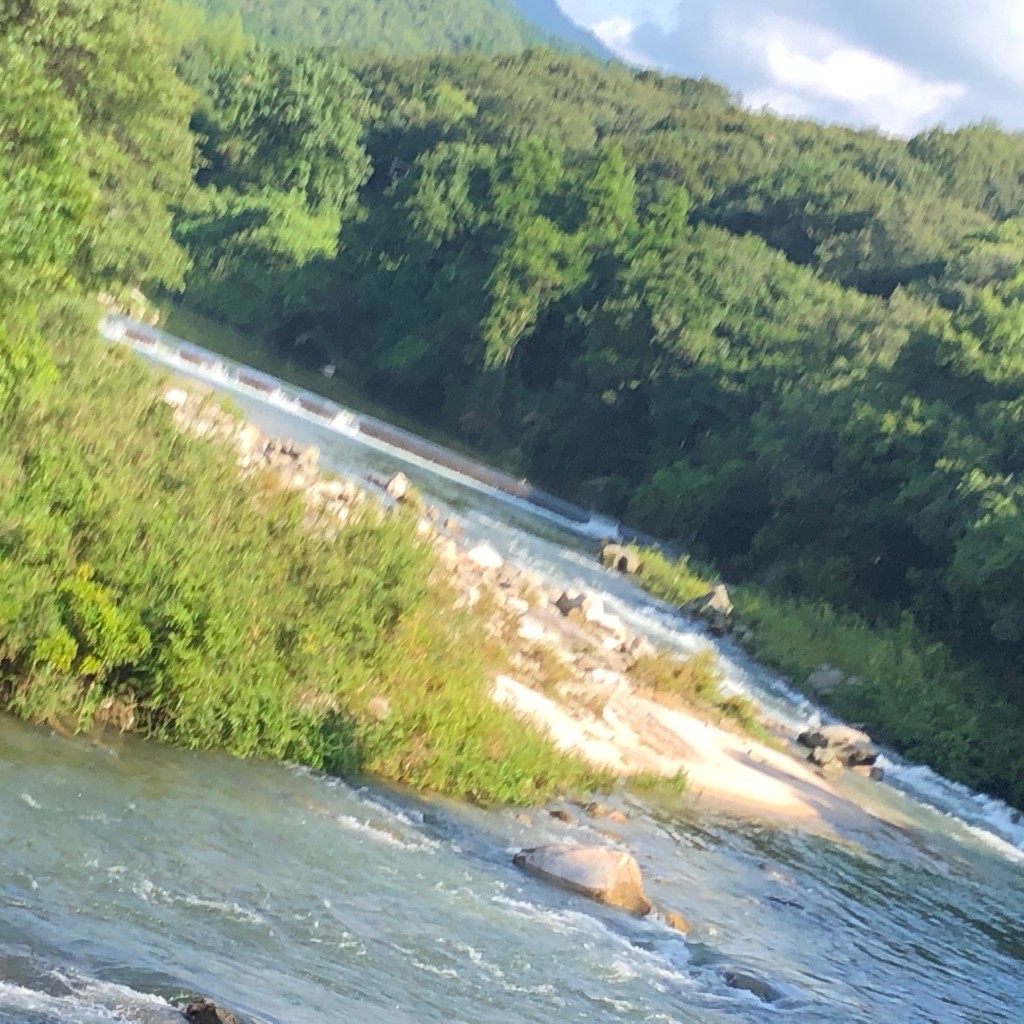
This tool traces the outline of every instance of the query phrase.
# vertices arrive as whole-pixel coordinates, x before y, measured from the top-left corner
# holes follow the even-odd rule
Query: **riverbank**
[[[502,649],[489,638],[479,617],[454,608],[455,596],[411,515],[380,515],[378,504],[347,499],[342,482],[321,478],[320,504],[313,508],[294,485],[308,467],[292,449],[266,451],[245,472],[220,429],[254,439],[258,434],[207,402],[209,430],[203,439],[183,432],[159,394],[152,371],[125,350],[69,334],[50,343],[48,375],[7,415],[0,474],[0,709],[68,734],[103,728],[124,730],[192,749],[223,749],[236,755],[286,761],[352,777],[366,775],[479,802],[533,804],[567,788],[583,792],[609,784],[608,774],[555,750],[541,733],[491,701],[487,681],[505,665]],[[332,501],[346,512],[344,529],[330,510]]]
[[[735,607],[733,638],[753,657],[792,681],[792,685],[839,717],[862,723],[894,750],[972,788],[1024,808],[1024,749],[1017,741],[1023,724],[1020,709],[1006,696],[1012,686],[982,666],[963,663],[948,647],[929,637],[906,616],[898,622],[873,622],[820,601],[788,596],[748,583],[730,588]],[[635,578],[650,594],[678,607],[707,592],[719,579],[713,569],[691,563],[685,558],[672,561],[653,548],[634,549],[644,568]],[[344,388],[344,382],[324,379],[285,363],[203,318],[179,320],[179,325],[201,330],[203,342],[237,357],[273,359],[265,368],[288,373],[305,372],[304,384],[314,388]],[[423,429],[406,421],[404,425],[413,430]],[[454,444],[453,438],[442,438],[442,444]]]
[[[418,536],[432,545],[457,608],[470,609],[485,622],[489,637],[505,654],[506,669],[494,676],[493,700],[546,732],[559,751],[585,760],[597,771],[647,784],[656,779],[686,787],[687,799],[748,816],[805,823],[834,820],[857,812],[815,768],[781,749],[796,737],[777,733],[774,747],[742,731],[718,710],[712,681],[705,696],[684,702],[667,698],[649,685],[649,667],[662,657],[647,639],[631,631],[593,595],[549,589],[541,578],[503,559],[491,546],[463,541],[458,523],[425,504],[405,476],[363,483],[334,480],[316,471],[316,453],[264,435],[252,425],[237,421],[199,391],[173,387],[167,395],[179,428],[233,446],[243,473],[271,468],[284,488],[298,493],[309,510],[309,526],[334,535],[344,530],[356,507],[376,507],[380,516],[413,515]]]

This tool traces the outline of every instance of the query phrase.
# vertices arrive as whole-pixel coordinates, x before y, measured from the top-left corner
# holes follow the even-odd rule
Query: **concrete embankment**
[[[107,340],[125,344],[144,352],[184,364],[191,372],[253,391],[263,396],[280,395],[282,400],[335,427],[414,456],[494,490],[580,525],[596,521],[593,511],[562,499],[530,483],[482,464],[443,446],[369,415],[341,406],[325,397],[293,386],[269,374],[261,372],[152,327],[122,316],[108,315],[101,323],[101,332]],[[609,536],[619,536],[619,525],[612,520],[598,520]]]

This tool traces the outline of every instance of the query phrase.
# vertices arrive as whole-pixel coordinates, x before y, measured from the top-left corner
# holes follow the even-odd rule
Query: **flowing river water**
[[[181,1022],[176,1008],[189,993],[205,993],[260,1022],[467,1022],[832,1022],[1018,1024],[1024,1020],[1024,832],[1007,807],[889,756],[886,783],[845,780],[851,799],[879,817],[853,816],[818,829],[731,817],[688,795],[654,800],[623,793],[607,801],[628,813],[626,824],[579,819],[568,825],[540,812],[486,811],[363,782],[337,780],[289,767],[174,750],[132,738],[68,738],[0,718],[0,1024]],[[403,468],[431,500],[459,517],[468,533],[559,584],[601,593],[608,607],[661,645],[686,650],[716,645],[732,689],[751,694],[783,722],[812,722],[820,713],[778,679],[596,564],[582,529],[316,421],[279,395],[263,396],[206,373],[265,431],[321,446],[323,465],[358,480]],[[684,937],[653,917],[642,922],[531,880],[510,865],[514,849],[553,842],[619,842],[637,855],[655,904],[684,913],[693,929]],[[726,983],[732,971],[766,982],[772,1002]]]

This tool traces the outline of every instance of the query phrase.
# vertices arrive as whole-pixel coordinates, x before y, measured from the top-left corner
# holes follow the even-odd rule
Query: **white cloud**
[[[750,27],[727,31],[736,49],[745,53],[748,61],[761,69],[766,84],[748,94],[747,101],[753,105],[767,105],[783,113],[808,115],[822,99],[838,107],[852,121],[875,125],[890,133],[907,134],[935,120],[951,103],[964,97],[967,90],[961,82],[928,80],[898,62],[852,44],[832,32],[807,23],[784,18],[769,17]]]
[[[824,120],[877,126],[900,135],[940,122],[952,125],[994,116],[1010,129],[1024,128],[1024,0],[740,0],[558,0],[567,12],[589,28],[599,24],[605,43],[629,62],[691,76],[708,76],[745,95],[749,104]]]
[[[632,38],[639,24],[627,18],[616,16],[589,26],[590,30],[615,54],[624,60],[634,64],[644,65],[648,62],[647,57],[632,47]]]

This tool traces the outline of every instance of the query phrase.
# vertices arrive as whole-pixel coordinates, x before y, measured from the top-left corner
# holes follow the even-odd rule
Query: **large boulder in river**
[[[798,742],[802,745],[809,748],[864,744],[869,746],[872,742],[869,735],[861,731],[845,725],[829,725],[805,730],[798,735]]]
[[[803,731],[798,737],[798,742],[811,750],[810,760],[822,766],[830,762],[837,762],[845,767],[868,766],[874,765],[880,754],[866,733],[844,725],[833,725]]]
[[[684,610],[696,615],[704,619],[713,633],[724,634],[729,628],[733,611],[733,605],[725,584],[719,584],[710,592],[684,606]]]
[[[603,566],[628,574],[634,574],[640,569],[640,559],[636,553],[621,545],[612,543],[602,545],[599,555],[600,560]]]
[[[596,900],[641,916],[650,913],[651,904],[644,893],[642,875],[638,864],[631,854],[611,848],[554,844],[520,851],[514,858],[515,865],[530,874]]]

